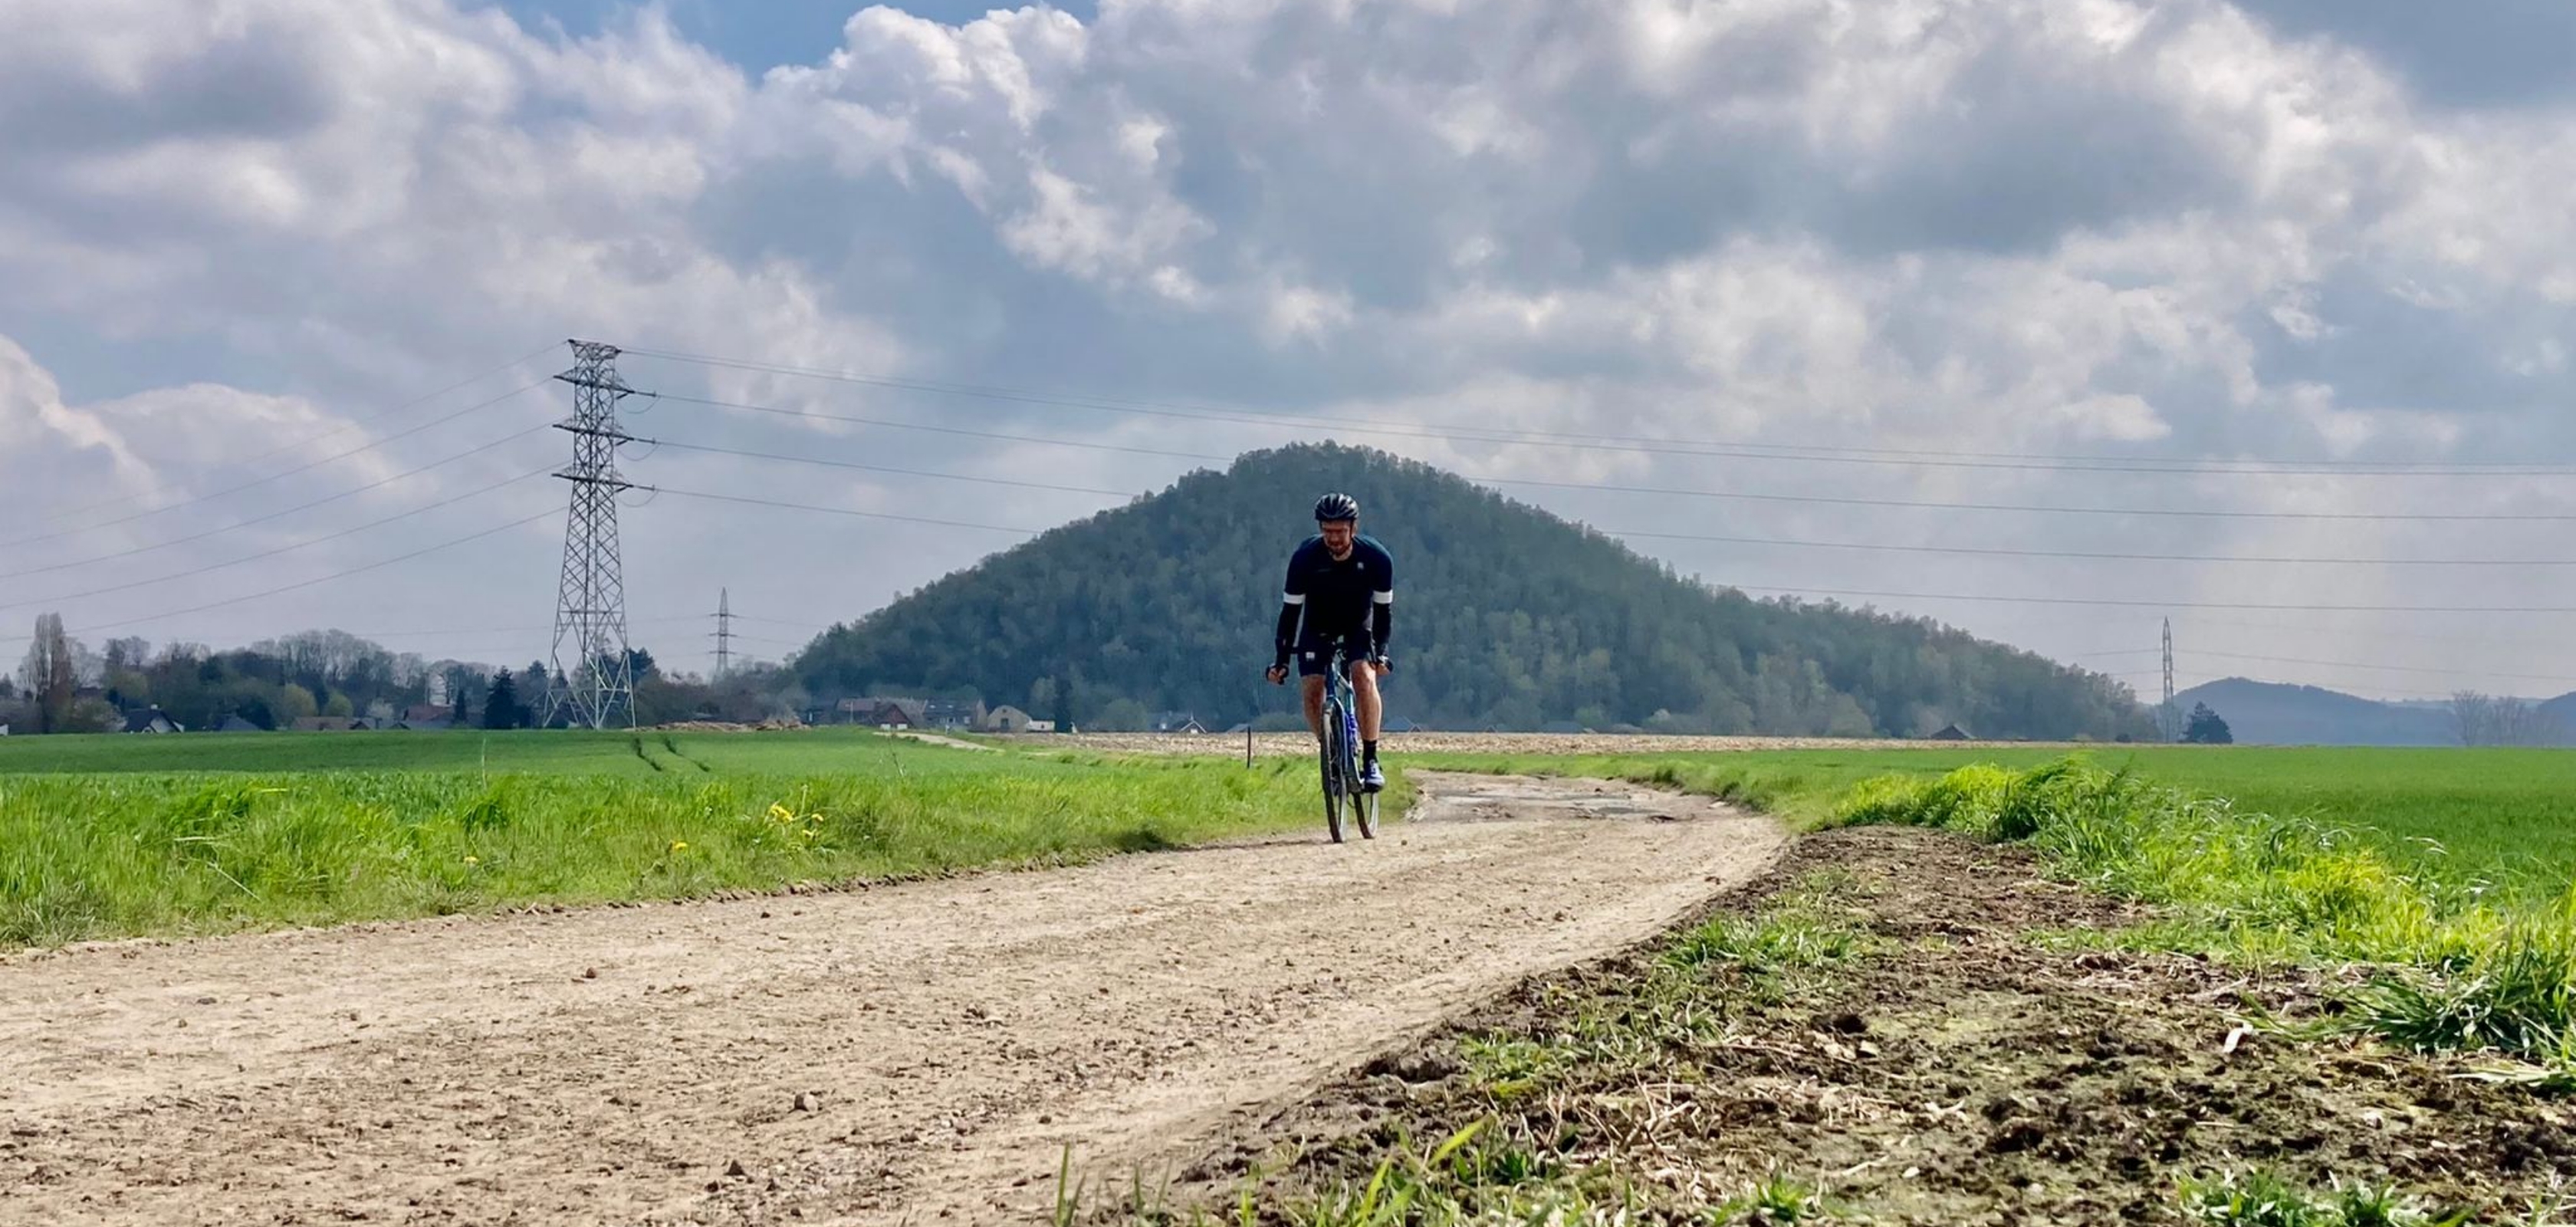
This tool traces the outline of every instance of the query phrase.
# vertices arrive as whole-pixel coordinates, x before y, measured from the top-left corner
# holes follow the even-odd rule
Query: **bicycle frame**
[[[1334,842],[1343,842],[1342,810],[1345,802],[1358,820],[1363,838],[1374,838],[1376,822],[1376,796],[1362,786],[1357,756],[1358,742],[1356,692],[1347,675],[1352,663],[1342,647],[1336,644],[1326,670],[1327,681],[1323,709],[1322,779],[1329,832]]]

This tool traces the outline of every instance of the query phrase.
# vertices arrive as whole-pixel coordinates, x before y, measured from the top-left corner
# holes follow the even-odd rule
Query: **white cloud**
[[[180,482],[256,437],[328,424],[559,335],[889,375],[1451,426],[1894,450],[2493,461],[2567,453],[2565,327],[2576,313],[2576,245],[2556,203],[2576,164],[2569,103],[2434,108],[2374,51],[2331,37],[2292,40],[2219,0],[1488,0],[1105,0],[1094,22],[1035,7],[950,26],[883,7],[856,10],[830,58],[746,76],[642,9],[595,38],[563,40],[445,0],[229,0],[198,5],[0,3],[0,320],[12,446],[85,488]],[[1389,436],[1390,447],[1507,475],[1557,471],[1707,488],[2316,509],[2567,501],[2528,483],[2191,482],[2017,469],[1731,461]],[[1671,548],[1711,572],[1843,588],[2133,589],[2240,599],[2287,581],[2238,569],[2129,568]],[[637,362],[656,386],[855,416],[1083,438],[1156,437],[1104,412]],[[829,621],[991,545],[774,520],[758,527],[781,593]],[[1846,538],[2119,545],[2103,521],[1924,517],[1895,529],[1877,512],[1547,495],[1568,511]],[[699,458],[677,472],[706,487],[802,491],[807,500],[1001,518],[1068,514],[1060,499]],[[846,422],[804,425],[658,406],[652,429],[947,469],[993,461],[991,441]],[[2461,549],[2422,525],[2132,524],[2174,551]],[[660,531],[676,554],[637,550],[642,598],[679,602],[709,574],[751,565],[720,519]],[[1141,489],[1184,462],[1061,452],[1058,466]],[[2349,600],[2405,589],[2367,572],[2305,569],[2297,589]],[[1277,441],[1279,432],[1209,425],[1191,434],[1216,452]],[[2483,577],[2462,590],[2528,596],[2533,580]],[[785,560],[800,551],[848,560],[826,576]]]
[[[134,487],[150,480],[150,467],[137,457],[122,436],[97,410],[65,405],[55,379],[13,340],[0,336],[0,445],[10,456],[27,458],[15,465],[15,500],[22,509],[47,507],[80,487],[116,493],[118,487]],[[35,517],[22,517],[16,523],[27,526]]]

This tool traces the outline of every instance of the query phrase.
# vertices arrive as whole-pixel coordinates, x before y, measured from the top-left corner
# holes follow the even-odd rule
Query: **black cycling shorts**
[[[1334,646],[1341,645],[1349,662],[1371,660],[1375,654],[1371,633],[1366,626],[1340,631],[1303,631],[1295,649],[1300,677],[1316,677],[1325,675]]]

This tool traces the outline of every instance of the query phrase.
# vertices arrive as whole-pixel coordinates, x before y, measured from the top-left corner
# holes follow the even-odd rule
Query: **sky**
[[[1923,615],[2155,689],[2159,624],[2173,620],[2181,685],[2237,674],[2393,698],[2576,691],[2576,434],[2569,355],[2576,312],[2576,8],[2551,0],[2434,7],[2400,0],[1135,0],[1046,5],[395,0],[0,0],[0,653],[13,661],[42,611],[94,646],[116,635],[223,645],[331,626],[427,655],[514,665],[548,656],[565,514],[566,340],[617,344],[627,399],[621,544],[634,641],[681,667],[705,669],[720,590],[763,658],[1020,541],[1262,447],[1328,437],[1421,459],[1607,533],[1708,582]],[[1304,506],[1279,508],[1281,557],[1309,527]]]

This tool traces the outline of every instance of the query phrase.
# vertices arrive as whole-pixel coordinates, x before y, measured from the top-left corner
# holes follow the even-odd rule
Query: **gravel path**
[[[1266,1105],[1294,1096],[1531,973],[1597,956],[1643,938],[1774,859],[1785,837],[1772,823],[1701,800],[1589,782],[1417,774],[1423,804],[1372,842],[1333,846],[1317,835],[1121,858],[1075,870],[987,875],[834,894],[369,926],[173,943],[130,943],[0,958],[0,1221],[12,1223],[734,1223],[1042,1221],[1065,1146],[1081,1169],[1115,1181],[1177,1161]]]

